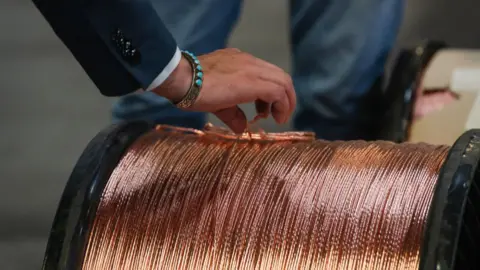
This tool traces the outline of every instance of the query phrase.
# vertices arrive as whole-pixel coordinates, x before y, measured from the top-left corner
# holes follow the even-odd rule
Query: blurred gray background
[[[101,96],[64,46],[55,36],[31,2],[26,0],[0,0],[0,7],[0,205],[0,269],[40,269],[50,226],[62,191],[75,162],[90,139],[109,123],[109,109],[113,100]],[[477,28],[480,1],[468,0],[408,0],[403,29],[400,34],[397,47],[415,43],[426,37],[442,39],[456,46],[469,47],[480,47],[480,32]],[[231,40],[232,45],[276,64],[288,70],[289,64],[287,21],[287,1],[271,0],[246,0],[242,19]],[[275,126],[269,121],[263,124],[268,131],[288,128]],[[251,116],[253,111],[248,107]]]

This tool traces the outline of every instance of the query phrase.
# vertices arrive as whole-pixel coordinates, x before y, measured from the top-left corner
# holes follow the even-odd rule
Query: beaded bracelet
[[[202,68],[198,59],[194,54],[188,51],[182,51],[183,58],[184,56],[191,65],[193,70],[193,76],[191,85],[189,89],[185,95],[182,100],[175,104],[179,108],[188,108],[193,106],[199,95],[203,84],[203,80],[204,76]]]

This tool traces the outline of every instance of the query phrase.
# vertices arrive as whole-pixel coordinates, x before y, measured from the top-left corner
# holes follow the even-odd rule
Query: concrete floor
[[[46,23],[29,0],[1,0],[0,5],[0,86],[2,97],[0,101],[0,201],[0,268],[4,270],[38,269],[41,263],[50,226],[65,183],[77,159],[87,143],[97,132],[109,123],[109,110],[112,100],[101,96],[67,50],[54,35]],[[475,20],[480,2],[462,0],[456,2],[445,0],[412,0],[408,6],[405,25],[400,36],[400,45],[429,36],[445,39],[460,46],[480,46],[480,36],[474,25],[478,25]],[[232,39],[232,45],[240,48],[288,69],[289,60],[287,31],[275,31],[275,35],[269,34],[279,27],[287,26],[287,1],[269,0],[246,0],[243,18]],[[268,130],[275,129],[269,121],[266,125]]]

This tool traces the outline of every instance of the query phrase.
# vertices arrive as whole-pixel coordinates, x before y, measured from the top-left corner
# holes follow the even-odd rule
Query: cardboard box
[[[445,49],[436,54],[427,68],[426,72],[423,79],[423,90],[443,88],[449,87],[451,90],[459,95],[459,99],[447,105],[443,108],[437,111],[431,113],[420,119],[413,122],[409,141],[414,142],[425,142],[433,144],[441,144],[452,145],[461,134],[468,130],[476,128],[480,128],[480,50],[465,50]]]

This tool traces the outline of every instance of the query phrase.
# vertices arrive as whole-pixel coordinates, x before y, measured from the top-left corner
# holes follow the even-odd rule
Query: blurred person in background
[[[403,0],[337,0],[333,1],[321,0],[290,0],[290,14],[291,48],[293,64],[292,75],[298,100],[297,108],[293,121],[293,127],[298,130],[315,132],[319,138],[331,140],[373,139],[382,112],[377,105],[385,63],[396,38],[403,14]],[[205,54],[226,47],[229,36],[238,19],[242,4],[242,0],[151,0],[160,17],[173,35],[180,47],[199,55]],[[115,121],[139,119],[151,120],[159,124],[167,124],[195,128],[202,128],[206,122],[206,113],[179,110],[167,100],[151,92],[143,92],[123,96],[113,107],[112,114]],[[280,26],[277,31],[285,31]]]

